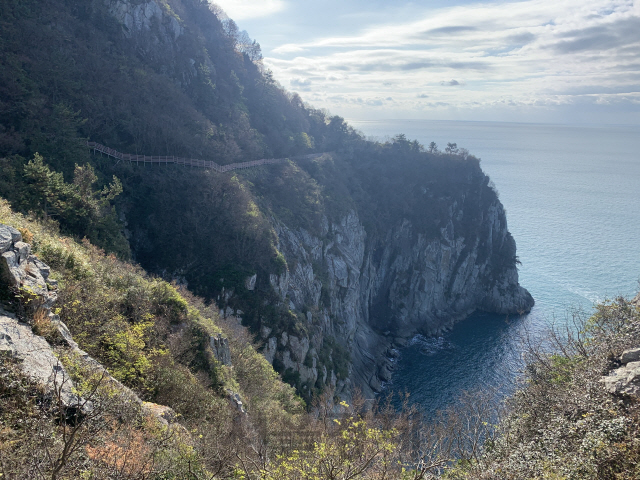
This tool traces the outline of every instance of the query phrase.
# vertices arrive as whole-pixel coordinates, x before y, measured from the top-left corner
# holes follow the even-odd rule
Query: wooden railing
[[[116,159],[138,164],[175,164],[214,170],[218,172],[226,172],[234,170],[245,169],[265,165],[286,163],[287,158],[273,159],[262,159],[224,165],[220,165],[213,161],[171,156],[155,156],[137,155],[122,153],[116,150],[95,142],[87,142],[87,146],[96,153],[99,152],[103,154]],[[304,158],[311,159],[323,155],[323,153],[317,153],[294,158]]]

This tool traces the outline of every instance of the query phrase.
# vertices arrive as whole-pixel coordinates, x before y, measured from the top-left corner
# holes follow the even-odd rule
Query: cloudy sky
[[[569,123],[605,123],[640,124],[640,0],[514,0],[510,1],[438,0],[322,0],[216,0],[218,4],[244,29],[261,44],[266,65],[287,89],[299,92],[305,101],[350,119],[442,119]]]

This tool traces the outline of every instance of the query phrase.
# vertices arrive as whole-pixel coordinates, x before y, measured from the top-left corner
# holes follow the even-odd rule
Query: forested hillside
[[[264,353],[277,371],[309,401],[327,389],[348,399],[356,385],[372,395],[390,375],[386,350],[416,332],[433,333],[479,309],[504,312],[526,311],[534,301],[517,283],[515,242],[507,230],[503,210],[476,158],[454,147],[442,153],[399,135],[385,143],[366,141],[342,119],[304,104],[299,96],[285,91],[262,65],[259,46],[216,6],[201,0],[142,1],[1,0],[0,5],[0,94],[0,194],[17,210],[57,222],[62,232],[90,242],[123,259],[132,259],[152,273],[185,286],[208,301],[215,301],[223,316],[237,315],[264,345]],[[94,141],[126,153],[191,157],[223,164],[268,157],[291,157],[312,152],[325,153],[318,157],[226,174],[177,166],[143,166],[92,155],[85,142]],[[403,239],[389,237],[401,231]]]

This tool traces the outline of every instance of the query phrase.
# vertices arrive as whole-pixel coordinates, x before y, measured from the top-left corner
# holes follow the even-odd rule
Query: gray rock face
[[[228,339],[218,334],[218,335],[210,337],[210,346],[217,361],[219,361],[221,364],[230,366],[232,364],[231,360],[231,356],[229,344]]]
[[[352,385],[357,385],[368,397],[380,391],[391,376],[395,363],[384,354],[393,346],[418,333],[429,335],[440,333],[477,310],[508,314],[528,313],[534,303],[530,294],[519,285],[515,259],[515,243],[508,231],[504,210],[497,198],[483,214],[482,228],[469,238],[464,235],[463,210],[454,203],[450,207],[448,223],[441,227],[438,235],[428,235],[406,219],[390,227],[385,235],[379,238],[369,238],[356,212],[352,211],[333,224],[326,218],[321,234],[317,237],[302,229],[291,229],[276,220],[272,222],[279,239],[279,248],[292,268],[281,275],[271,275],[270,283],[283,302],[298,311],[305,311],[310,334],[308,343],[314,365],[325,338],[331,335],[350,352],[352,363],[348,379],[334,381],[339,395],[349,396]],[[317,371],[311,376],[309,366],[301,364],[299,346],[302,339],[283,335],[275,353],[270,343],[265,350],[271,362],[275,358],[309,379],[318,380]],[[321,381],[330,382],[335,372],[325,375],[320,371]]]
[[[112,14],[121,21],[125,35],[129,37],[137,32],[149,30],[155,25],[161,28],[161,33],[174,42],[184,33],[184,29],[176,17],[166,14],[160,4],[153,0],[135,4],[133,2],[122,0],[106,0]]]
[[[251,291],[255,290],[255,288],[257,280],[257,274],[255,274],[245,279],[245,286],[247,290]]]
[[[626,364],[630,362],[635,362],[640,361],[640,348],[635,348],[633,349],[625,350],[622,354],[620,358],[621,363]]]
[[[620,358],[622,366],[612,371],[609,375],[602,377],[601,381],[603,382],[606,390],[612,394],[640,398],[640,348],[637,348],[624,351]]]
[[[22,237],[19,231],[12,227],[6,225],[0,224],[0,254],[4,253],[8,250],[13,247],[14,243],[22,241]]]
[[[74,385],[66,371],[55,356],[51,347],[45,339],[34,334],[29,325],[21,323],[12,315],[0,310],[0,350],[8,353],[21,361],[20,366],[22,372],[35,382],[43,386],[46,393],[53,396],[55,391],[60,391],[60,399],[65,407],[71,407],[79,404],[79,398],[73,392]]]
[[[102,380],[112,387],[122,399],[141,406],[142,402],[137,395],[114,378],[109,373],[101,364],[79,348],[66,325],[50,310],[57,297],[55,292],[50,291],[48,285],[55,283],[49,279],[50,267],[31,254],[30,244],[23,243],[19,232],[13,228],[0,224],[0,236],[4,250],[0,264],[4,282],[14,287],[27,287],[33,296],[34,305],[45,314],[62,339],[62,343],[59,347],[89,370],[103,375]],[[86,402],[74,393],[74,383],[56,356],[51,346],[44,338],[34,334],[30,325],[19,321],[16,317],[0,308],[0,350],[20,360],[19,364],[23,373],[42,387],[44,392],[50,396],[56,396],[58,391],[63,407],[75,409],[79,406],[85,413],[93,408],[92,402]],[[167,415],[172,411],[168,407],[156,406],[157,408],[144,410],[149,414],[154,416],[163,422],[167,422]],[[6,232],[11,233],[11,244],[9,244]]]
[[[0,259],[0,283],[18,289],[22,289],[40,300],[33,303],[33,309],[41,307],[51,308],[57,297],[55,292],[49,290],[47,283],[50,273],[50,268],[31,253],[31,245],[22,242],[21,234],[14,228],[0,224],[0,242],[2,253]]]

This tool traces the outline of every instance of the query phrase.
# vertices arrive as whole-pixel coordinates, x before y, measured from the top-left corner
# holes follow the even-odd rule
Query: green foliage
[[[220,333],[217,309],[166,282],[148,276],[140,269],[117,260],[113,255],[108,256],[87,242],[80,244],[60,236],[53,225],[30,220],[12,212],[3,200],[0,204],[0,221],[33,231],[33,251],[54,269],[53,277],[59,281],[57,312],[70,329],[81,347],[105,365],[115,377],[149,400],[157,400],[168,392],[183,392],[176,399],[177,405],[189,405],[199,412],[205,407],[196,407],[194,399],[201,398],[200,405],[212,403],[212,398],[219,394],[223,382],[238,386],[249,392],[250,405],[269,411],[274,415],[278,408],[293,412],[300,409],[290,388],[282,383],[267,361],[254,350],[246,332],[239,344],[232,342],[235,371],[231,374],[223,369],[211,355],[208,337]],[[235,375],[243,375],[239,383]],[[159,388],[160,384],[174,387]]]
[[[12,195],[15,204],[24,211],[41,212],[44,218],[53,218],[59,223],[64,231],[77,236],[90,238],[100,246],[125,258],[130,256],[129,246],[123,235],[112,204],[116,197],[122,193],[122,185],[118,178],[114,176],[112,182],[99,190],[94,186],[98,179],[92,166],[88,164],[83,166],[75,165],[72,184],[65,182],[63,174],[53,170],[44,162],[44,158],[36,152],[33,159],[23,164],[17,156],[13,162],[15,168],[5,174],[7,179],[15,183],[16,187]],[[22,175],[16,174],[20,169],[24,170]]]
[[[320,365],[323,365],[327,367],[327,371],[334,371],[339,379],[345,379],[348,377],[349,369],[351,362],[351,357],[349,352],[344,346],[337,342],[335,338],[331,336],[326,336],[323,340],[323,344],[318,354]]]

